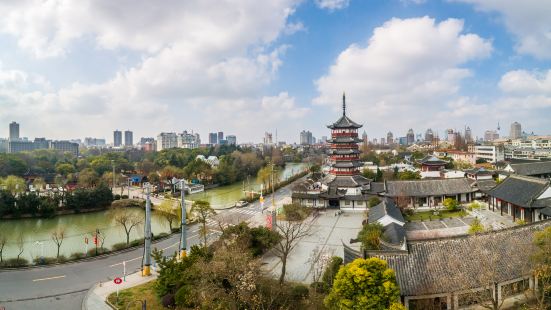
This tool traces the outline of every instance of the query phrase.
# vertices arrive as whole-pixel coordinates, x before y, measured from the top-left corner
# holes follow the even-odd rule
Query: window
[[[345,204],[346,206],[350,205],[350,201],[345,201]]]

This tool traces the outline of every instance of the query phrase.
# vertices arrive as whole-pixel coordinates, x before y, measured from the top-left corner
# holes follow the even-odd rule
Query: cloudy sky
[[[159,1],[125,0],[0,0],[0,136],[8,136],[8,123],[14,120],[20,123],[22,136],[61,139],[92,137],[106,138],[110,143],[113,129],[132,129],[136,139],[142,136],[155,136],[162,131],[192,130],[200,133],[203,141],[208,141],[208,131],[220,131],[237,135],[239,142],[260,141],[265,131],[278,132],[279,140],[298,141],[301,129],[311,130],[317,138],[329,133],[325,125],[339,118],[342,93],[346,92],[349,115],[363,125],[370,138],[384,136],[389,130],[402,137],[409,128],[422,133],[429,127],[442,133],[446,128],[462,129],[468,124],[479,137],[487,129],[495,129],[499,121],[506,136],[510,122],[519,121],[527,132],[551,135],[551,0],[269,0],[175,0]]]

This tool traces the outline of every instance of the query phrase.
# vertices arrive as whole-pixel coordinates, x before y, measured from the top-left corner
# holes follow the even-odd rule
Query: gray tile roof
[[[361,162],[357,161],[338,161],[333,164],[332,163],[332,167],[339,168],[353,168],[362,167],[363,165]]]
[[[551,219],[530,224],[473,236],[462,236],[432,240],[408,242],[408,252],[395,252],[391,253],[369,252],[369,255],[379,257],[387,261],[390,267],[395,270],[398,284],[403,296],[415,296],[450,292],[481,287],[487,283],[482,284],[482,275],[487,269],[483,268],[491,262],[496,267],[495,280],[502,282],[518,278],[527,274],[527,269],[530,258],[530,253],[526,247],[528,247],[535,231],[540,231],[547,227],[551,226]],[[464,281],[458,281],[458,279],[469,279]]]
[[[426,156],[420,160],[418,162],[425,165],[444,165],[448,163],[449,162],[440,159],[436,157],[431,155],[428,155]]]
[[[547,216],[551,217],[551,207],[547,207],[545,208],[541,210],[540,209],[540,213],[541,213]]]
[[[365,185],[370,183],[372,181],[360,175],[355,175],[353,176],[337,176],[327,184],[328,186],[333,187],[357,187]]]
[[[390,243],[395,244],[399,244],[403,242],[406,235],[406,231],[404,227],[395,223],[392,223],[384,227],[384,233],[383,231],[384,240]]]
[[[496,181],[492,179],[487,179],[489,180],[472,180],[471,186],[474,187],[478,188],[481,192],[487,192],[493,188],[497,185]]]
[[[326,126],[331,129],[338,128],[361,128],[363,125],[358,124],[353,121],[345,115],[344,114],[341,118],[334,123],[333,124]]]
[[[511,175],[505,179],[499,184],[488,192],[489,195],[521,207],[532,208],[530,207],[538,207],[533,205],[534,201],[543,191],[549,187],[549,181],[544,179],[518,175]]]
[[[535,162],[527,163],[509,164],[516,174],[529,176],[545,174],[551,174],[551,161],[539,161]]]
[[[392,199],[385,197],[379,204],[369,209],[368,216],[368,223],[374,223],[386,215],[388,215],[393,218],[401,222],[405,222],[404,218],[401,212],[396,205]]]
[[[386,181],[386,195],[392,197],[399,197],[403,196],[410,197],[439,196],[437,195],[453,195],[473,192],[474,190],[470,185],[468,180],[464,178],[460,178],[456,179],[440,179],[420,180],[398,181]]]

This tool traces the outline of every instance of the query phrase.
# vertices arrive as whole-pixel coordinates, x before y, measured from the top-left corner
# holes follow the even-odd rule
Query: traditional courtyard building
[[[383,195],[394,199],[400,207],[410,207],[414,208],[421,207],[441,207],[445,198],[452,198],[461,203],[467,203],[473,200],[478,189],[470,184],[473,184],[466,178],[460,178],[458,179],[429,179],[419,180],[397,181],[385,181]]]
[[[547,179],[551,178],[551,161],[534,161],[536,162],[510,164],[506,166],[507,167],[503,170],[509,173],[521,175],[528,176],[543,178]]]
[[[434,156],[429,155],[427,156],[417,162],[421,165],[421,171],[424,172],[435,171],[439,171],[443,170],[448,162],[440,159]]]
[[[330,145],[330,149],[328,153],[330,166],[329,174],[322,180],[313,184],[302,183],[293,188],[292,198],[294,202],[313,207],[324,207],[347,209],[364,209],[368,206],[367,202],[369,198],[377,193],[377,188],[381,191],[380,187],[372,187],[372,181],[364,177],[360,174],[360,169],[363,165],[359,159],[360,152],[357,144],[363,141],[358,137],[358,129],[363,126],[354,122],[346,115],[346,106],[345,97],[343,94],[343,114],[337,121],[332,124],[327,126],[331,131],[331,138],[327,141]]]
[[[488,192],[490,209],[503,215],[507,215],[512,217],[513,221],[519,220],[523,220],[529,223],[546,219],[551,217],[551,189],[549,180],[544,179],[512,174]]]
[[[540,222],[493,231],[477,235],[465,235],[428,240],[408,241],[406,250],[386,249],[379,251],[366,251],[362,253],[347,246],[344,247],[344,264],[360,257],[378,257],[386,261],[395,272],[402,300],[407,309],[480,309],[481,296],[494,296],[498,304],[516,297],[525,298],[524,292],[529,289],[537,289],[539,283],[530,270],[531,256],[530,246],[535,232],[541,231],[551,226],[551,219]]]

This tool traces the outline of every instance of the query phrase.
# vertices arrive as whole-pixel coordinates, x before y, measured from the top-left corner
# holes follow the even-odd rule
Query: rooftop
[[[474,190],[470,185],[469,181],[465,178],[458,178],[454,179],[433,179],[419,180],[397,181],[386,181],[386,195],[392,197],[398,197],[402,196],[413,197],[418,197],[438,195],[455,195],[457,194],[473,192]]]
[[[534,200],[546,190],[549,186],[549,181],[544,179],[512,174],[488,192],[488,194],[499,199],[516,205],[522,207],[530,208],[533,207]]]
[[[520,163],[510,164],[510,166],[516,174],[528,176],[544,174],[551,174],[551,161],[535,161],[537,162],[524,163]]]

